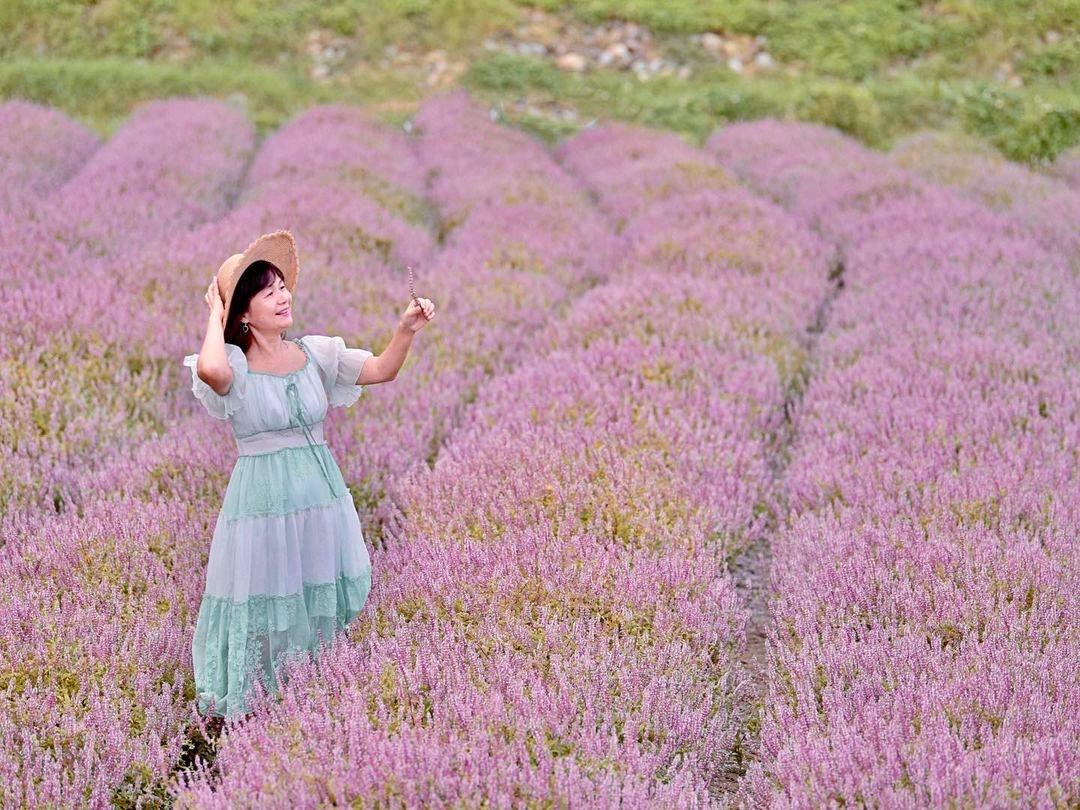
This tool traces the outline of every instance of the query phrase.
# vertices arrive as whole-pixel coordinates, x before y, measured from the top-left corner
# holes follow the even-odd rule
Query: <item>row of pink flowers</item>
[[[181,99],[141,107],[103,146],[80,152],[87,160],[76,170],[67,165],[68,180],[45,192],[35,205],[16,209],[0,226],[0,234],[6,246],[0,301],[6,315],[0,328],[0,420],[13,432],[0,446],[0,504],[6,514],[26,508],[31,515],[75,508],[81,494],[80,477],[114,452],[120,452],[162,429],[165,357],[143,343],[141,336],[152,332],[159,344],[177,338],[176,320],[138,292],[153,289],[184,258],[175,246],[190,238],[192,230],[221,215],[242,175],[255,139],[252,125],[219,102]],[[200,303],[189,288],[188,301],[171,300],[175,313]],[[7,116],[15,127],[23,118],[19,105]]]
[[[1007,160],[992,147],[972,139],[921,131],[898,141],[889,153],[893,161],[930,181],[951,187],[967,198],[980,202],[992,209],[1007,213],[1023,222],[1031,229],[1032,235],[1050,250],[1080,253],[1080,226],[1077,221],[1080,210],[1080,189],[1055,178]]]
[[[37,204],[69,180],[101,144],[100,138],[89,129],[55,109],[28,101],[10,100],[0,105],[0,210],[6,222],[31,220]]]
[[[769,692],[762,718],[760,758],[744,783],[743,799],[757,805],[809,807],[871,803],[889,806],[1071,806],[1080,797],[1080,683],[1076,680],[1079,607],[1074,544],[1080,527],[1080,486],[1077,481],[1080,291],[1068,241],[1053,242],[1043,220],[1014,209],[1001,215],[905,171],[888,159],[818,125],[766,121],[730,126],[711,135],[707,147],[747,182],[803,217],[843,250],[844,289],[831,308],[807,390],[795,413],[795,441],[785,479],[791,506],[773,549]]]

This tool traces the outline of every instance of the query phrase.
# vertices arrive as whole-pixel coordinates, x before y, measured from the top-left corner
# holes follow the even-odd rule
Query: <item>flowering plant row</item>
[[[1077,480],[1080,290],[1068,241],[1055,242],[1027,216],[1003,215],[907,172],[885,158],[816,125],[758,122],[721,129],[710,137],[707,147],[741,178],[813,224],[843,251],[845,290],[832,307],[809,384],[795,417],[796,440],[785,479],[791,506],[775,541],[768,700],[763,715],[760,759],[742,786],[749,803],[805,807],[876,802],[889,806],[1068,806],[1078,801],[1080,686],[1075,678],[1078,616],[1075,549],[1080,491]]]

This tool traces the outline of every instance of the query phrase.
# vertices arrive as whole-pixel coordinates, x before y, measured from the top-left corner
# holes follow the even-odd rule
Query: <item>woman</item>
[[[256,674],[273,695],[282,662],[290,656],[318,655],[322,640],[327,642],[363,609],[371,584],[371,566],[354,502],[322,434],[327,407],[352,405],[365,385],[394,380],[403,363],[414,335],[435,316],[431,300],[414,297],[403,313],[389,345],[380,355],[347,346],[341,337],[316,335],[287,340],[284,333],[293,321],[293,297],[300,267],[294,238],[287,230],[264,235],[223,263],[205,294],[210,316],[201,352],[184,357],[184,365],[191,369],[193,392],[213,418],[230,421],[239,451],[215,526],[192,651],[199,712],[218,720],[247,713],[246,697]]]

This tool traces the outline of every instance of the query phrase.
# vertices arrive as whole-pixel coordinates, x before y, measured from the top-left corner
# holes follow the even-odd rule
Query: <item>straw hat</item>
[[[223,300],[224,310],[228,318],[232,297],[237,283],[249,265],[258,260],[268,260],[282,271],[285,283],[290,292],[294,291],[298,279],[299,269],[298,253],[294,236],[287,230],[278,230],[260,236],[241,253],[231,255],[222,264],[216,274],[219,290]]]

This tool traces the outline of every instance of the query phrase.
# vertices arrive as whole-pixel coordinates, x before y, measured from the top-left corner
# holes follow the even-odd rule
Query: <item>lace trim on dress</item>
[[[209,654],[194,671],[200,712],[207,714],[212,700],[216,700],[218,713],[231,715],[246,712],[246,699],[253,684],[252,675],[259,675],[269,693],[276,693],[275,674],[279,674],[284,661],[290,657],[303,658],[318,650],[316,632],[324,632],[323,641],[328,644],[333,640],[328,635],[343,629],[363,608],[371,587],[370,569],[354,577],[341,575],[332,583],[304,583],[302,592],[290,595],[253,595],[241,603],[227,597],[203,596],[199,611],[208,635],[202,648],[208,651],[225,651],[225,656]],[[272,641],[284,636],[290,640],[280,646]]]

